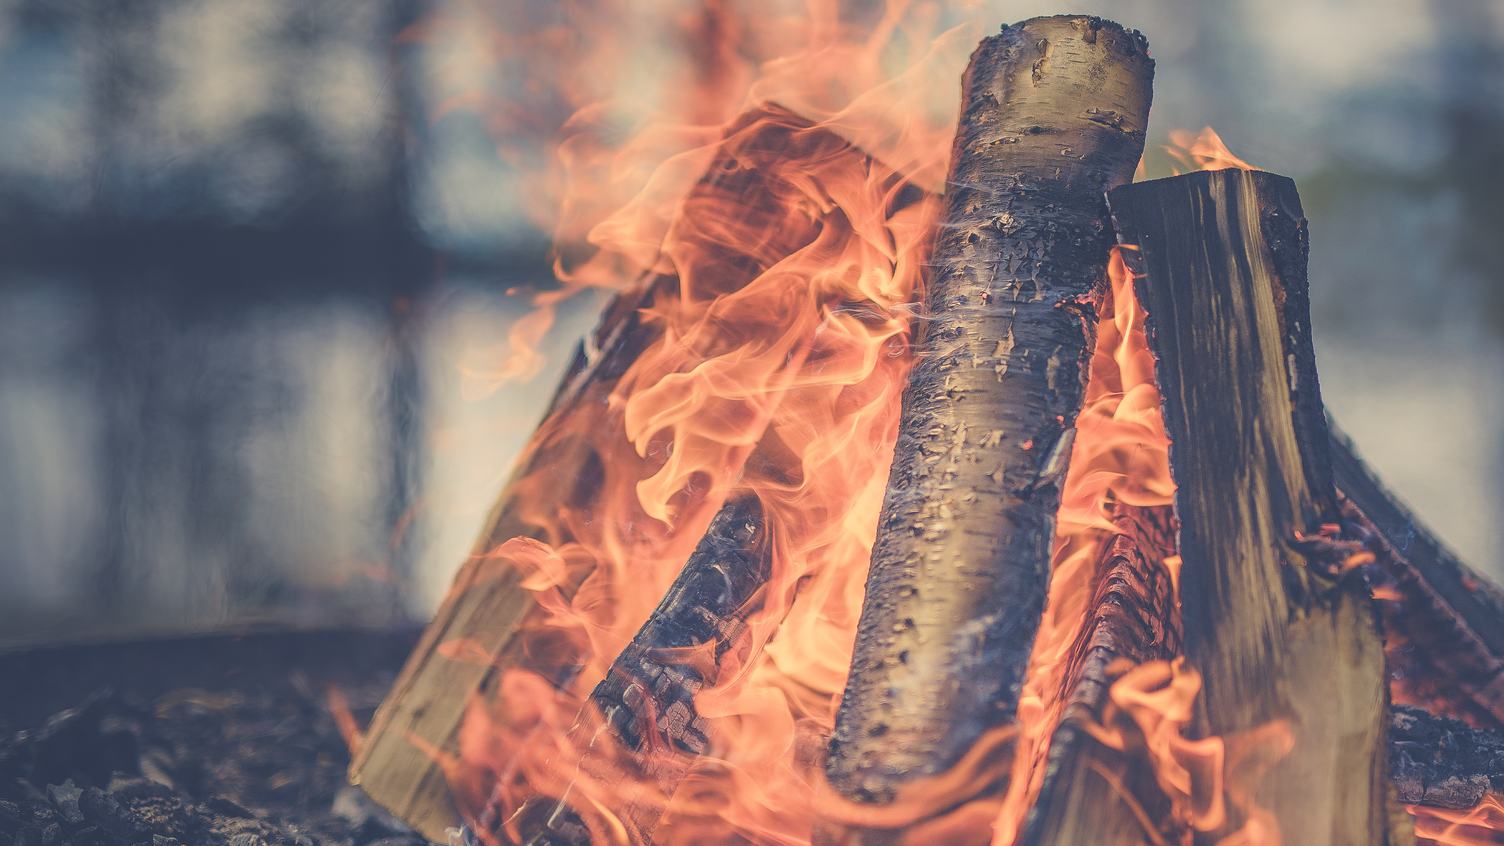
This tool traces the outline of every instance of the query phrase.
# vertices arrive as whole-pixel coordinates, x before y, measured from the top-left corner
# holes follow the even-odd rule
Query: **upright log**
[[[1365,585],[1344,571],[1359,545],[1335,534],[1340,517],[1329,458],[1329,442],[1311,346],[1306,283],[1307,230],[1293,181],[1266,173],[1224,169],[1126,186],[1108,195],[1119,239],[1129,250],[1163,400],[1180,529],[1181,592],[1186,654],[1205,679],[1196,719],[1201,733],[1225,737],[1233,754],[1265,755],[1266,772],[1252,767],[1230,774],[1238,783],[1228,792],[1229,820],[1220,830],[1198,833],[1198,842],[1214,842],[1252,819],[1277,823],[1285,842],[1362,846],[1404,839],[1390,829],[1384,741],[1387,722],[1383,653]],[[1240,750],[1250,731],[1278,732],[1289,730],[1288,752],[1272,743]]]
[[[949,768],[990,728],[1011,722],[1045,596],[1054,524],[1074,421],[1081,405],[1092,321],[1086,298],[1103,280],[1111,241],[1101,193],[1129,180],[1142,151],[1153,67],[1142,35],[1096,17],[1062,16],[1027,20],[981,42],[963,80],[963,104],[928,291],[921,347],[903,399],[900,434],[878,529],[852,667],[827,759],[827,775],[837,790],[858,801],[888,803],[902,785]]]
[[[645,308],[682,295],[679,274],[649,275],[609,304],[589,345],[580,348],[542,423],[499,497],[468,560],[372,722],[366,741],[350,767],[350,778],[371,797],[435,842],[446,841],[446,830],[460,821],[442,767],[424,747],[452,754],[467,706],[474,696],[493,687],[502,669],[524,664],[516,636],[534,611],[530,594],[519,586],[520,573],[497,568],[486,554],[511,537],[526,536],[560,544],[572,538],[553,535],[565,512],[589,510],[600,488],[602,449],[630,450],[618,419],[611,418],[606,401],[638,355],[661,336],[661,324],[641,319]],[[748,113],[730,127],[713,163],[689,195],[668,239],[694,261],[677,270],[696,284],[695,296],[733,291],[818,236],[821,224],[817,217],[799,216],[793,226],[787,208],[804,189],[773,176],[773,164],[789,159],[822,160],[863,154],[831,131],[811,130],[809,122],[776,105],[765,105]],[[459,640],[492,656],[490,663],[446,659],[439,648]],[[734,218],[723,213],[730,206],[741,210]],[[727,250],[727,241],[744,246]]]

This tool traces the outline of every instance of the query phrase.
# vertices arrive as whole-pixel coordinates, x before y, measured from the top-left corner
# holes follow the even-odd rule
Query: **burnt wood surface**
[[[715,680],[725,655],[740,643],[748,613],[770,574],[771,549],[761,505],[753,495],[740,494],[725,504],[655,611],[592,692],[589,709],[571,733],[586,751],[579,768],[598,778],[621,765],[617,752],[625,750],[631,772],[620,774],[655,787],[668,796],[696,758],[708,750],[710,739],[694,705],[694,696]],[[512,841],[533,846],[571,846],[590,842],[588,826],[566,797],[540,797],[517,815],[516,832],[507,832]],[[646,842],[663,807],[651,802],[615,809],[634,837]],[[477,821],[482,829],[500,834],[500,825],[512,812],[493,800]],[[598,744],[602,747],[598,760],[590,760]]]
[[[677,275],[649,275],[609,304],[593,337],[580,347],[539,429],[519,459],[468,560],[372,723],[367,743],[351,767],[350,778],[377,801],[438,843],[459,820],[441,767],[411,741],[413,736],[440,750],[452,750],[468,703],[476,692],[491,687],[502,668],[522,663],[515,636],[534,609],[528,592],[518,587],[520,573],[499,570],[484,554],[511,537],[527,536],[554,543],[570,540],[543,532],[566,511],[588,509],[599,486],[602,444],[628,443],[606,402],[636,357],[660,336],[661,324],[643,320],[643,308],[682,294]],[[800,216],[794,224],[785,212],[786,197],[801,190],[769,174],[771,162],[789,159],[863,154],[831,131],[811,130],[807,121],[778,106],[764,104],[735,122],[705,175],[691,191],[669,237],[696,247],[693,266],[680,270],[694,277],[698,296],[734,290],[815,238],[821,226],[818,217]],[[495,656],[490,663],[448,660],[438,653],[444,643],[461,639]],[[724,249],[726,226],[733,227],[745,251]],[[732,203],[741,213],[731,220],[722,211]]]
[[[1231,755],[1264,755],[1267,767],[1248,771],[1246,789],[1229,790],[1229,823],[1218,831],[1197,833],[1197,842],[1214,842],[1239,827],[1256,808],[1277,820],[1286,841],[1381,845],[1406,839],[1391,829],[1383,738],[1387,720],[1383,654],[1366,585],[1345,570],[1360,545],[1336,533],[1340,515],[1329,459],[1330,446],[1311,346],[1306,281],[1307,229],[1293,181],[1260,171],[1222,170],[1139,183],[1109,193],[1112,216],[1136,282],[1163,402],[1180,523],[1181,595],[1186,654],[1205,679],[1196,720],[1198,733],[1226,737]],[[1240,751],[1240,732],[1289,730],[1289,750],[1279,757],[1272,743]]]
[[[950,768],[988,728],[1011,722],[1045,597],[1054,524],[1074,423],[1082,401],[1092,322],[1086,299],[1102,282],[1111,241],[1101,193],[1130,179],[1143,147],[1153,68],[1143,36],[1096,17],[1062,16],[1025,20],[980,43],[963,80],[963,101],[926,301],[918,354],[902,403],[900,431],[873,552],[852,667],[827,757],[826,772],[835,789],[858,801],[887,803],[902,785]]]
[[[1144,808],[1156,822],[1167,823],[1169,807],[1146,761],[1131,750],[1108,749],[1091,736],[1086,727],[1101,724],[1110,689],[1123,663],[1137,664],[1174,658],[1180,651],[1180,618],[1171,577],[1162,560],[1175,552],[1172,508],[1120,506],[1113,520],[1118,532],[1104,542],[1096,573],[1089,616],[1077,640],[1065,679],[1066,705],[1051,739],[1045,778],[1019,838],[1019,846],[1087,843],[1138,846],[1144,842],[1143,820],[1128,803]]]
[[[1363,462],[1351,441],[1334,429],[1332,445],[1333,464],[1345,518],[1356,527],[1377,559],[1370,575],[1382,620],[1392,688],[1397,698],[1414,700],[1430,710],[1468,719],[1476,725],[1504,728],[1504,590],[1466,565],[1420,523]]]
[[[1398,800],[1408,804],[1457,809],[1469,809],[1480,803],[1487,794],[1504,794],[1504,734],[1496,730],[1478,730],[1457,720],[1435,715],[1415,707],[1395,706],[1391,709],[1389,726],[1390,770]]]

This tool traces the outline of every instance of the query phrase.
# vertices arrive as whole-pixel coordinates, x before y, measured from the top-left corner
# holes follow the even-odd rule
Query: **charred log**
[[[1467,809],[1478,805],[1486,795],[1504,793],[1504,732],[1473,729],[1460,721],[1431,714],[1419,708],[1395,705],[1391,710],[1389,727],[1390,771],[1399,801],[1409,804],[1455,809]]]
[[[1199,733],[1224,737],[1232,748],[1256,731],[1284,735],[1289,751],[1267,757],[1264,772],[1248,771],[1245,784],[1228,791],[1229,821],[1218,831],[1198,833],[1198,842],[1215,842],[1258,812],[1277,822],[1289,842],[1312,838],[1339,845],[1392,843],[1385,772],[1385,683],[1382,651],[1365,585],[1346,571],[1359,545],[1335,532],[1340,516],[1329,460],[1329,444],[1310,339],[1306,278],[1307,230],[1293,182],[1267,173],[1224,170],[1141,183],[1112,191],[1108,199],[1121,243],[1137,247],[1129,252],[1163,400],[1180,527],[1181,593],[1186,653],[1205,678],[1196,721]],[[1264,743],[1259,753],[1286,745]]]
[[[570,733],[585,754],[579,769],[596,777],[620,764],[616,752],[625,751],[633,782],[654,785],[666,796],[709,744],[703,721],[695,711],[694,696],[713,681],[725,655],[740,644],[749,610],[769,575],[771,552],[761,506],[755,497],[743,495],[725,504],[655,611],[592,692],[588,706],[592,711]],[[517,816],[520,834],[514,841],[532,846],[570,846],[592,842],[587,824],[570,804],[567,790],[565,796],[533,800]],[[618,817],[645,843],[663,808],[648,802],[627,808]],[[499,835],[511,812],[494,800],[479,817],[478,826]],[[595,749],[600,749],[600,760],[590,760]]]
[[[1039,795],[1019,839],[1020,846],[1087,843],[1135,846],[1144,842],[1144,819],[1128,803],[1153,811],[1146,817],[1160,824],[1169,822],[1168,805],[1144,759],[1127,749],[1110,749],[1095,740],[1086,728],[1101,723],[1116,666],[1174,658],[1180,651],[1180,622],[1171,575],[1162,562],[1175,551],[1172,509],[1121,507],[1114,521],[1119,532],[1106,542],[1097,568],[1090,615],[1075,645],[1073,661],[1066,674],[1066,705],[1051,741],[1047,771]]]
[[[1422,705],[1431,711],[1466,719],[1474,724],[1504,729],[1504,591],[1466,565],[1427,530],[1384,486],[1358,456],[1350,440],[1334,431],[1332,446],[1333,463],[1345,518],[1355,527],[1377,559],[1370,578],[1381,616],[1393,694],[1399,700]]]
[[[1099,18],[1061,16],[1028,20],[984,41],[974,54],[963,83],[963,105],[927,297],[921,352],[904,395],[900,433],[876,540],[851,671],[828,755],[826,771],[836,789],[859,801],[888,803],[902,785],[950,768],[988,728],[1011,722],[1045,596],[1054,524],[1075,418],[1081,406],[1091,323],[1084,299],[1103,281],[1110,242],[1101,192],[1129,180],[1143,147],[1153,65],[1141,35]]]

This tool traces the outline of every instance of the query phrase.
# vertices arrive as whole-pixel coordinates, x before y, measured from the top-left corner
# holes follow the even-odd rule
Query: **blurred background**
[[[73,639],[121,632],[195,630],[252,623],[377,626],[426,617],[443,593],[599,301],[577,297],[543,339],[544,361],[528,379],[492,378],[531,293],[551,287],[549,239],[529,177],[547,166],[568,104],[549,100],[549,86],[573,70],[507,58],[506,40],[552,16],[590,14],[592,3],[512,0],[0,0],[0,641]],[[1504,5],[1492,0],[1391,0],[1380,10],[1349,0],[1102,0],[1063,6],[1046,2],[914,4],[943,25],[973,20],[982,35],[1011,20],[1060,11],[1101,13],[1146,32],[1158,63],[1148,175],[1168,174],[1167,132],[1210,124],[1246,160],[1298,179],[1311,225],[1314,323],[1325,396],[1331,411],[1390,485],[1474,567],[1504,577],[1497,520],[1504,491]],[[594,82],[614,90],[624,127],[655,104],[696,56],[683,21],[735,0],[672,0],[639,4],[599,1],[619,25],[615,73]],[[751,14],[802,2],[744,3]],[[958,81],[966,51],[947,57]],[[882,10],[855,2],[855,17]]]

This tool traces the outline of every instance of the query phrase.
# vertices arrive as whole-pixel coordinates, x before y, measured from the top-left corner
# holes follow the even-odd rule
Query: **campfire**
[[[578,353],[452,590],[359,745],[350,776],[373,798],[432,839],[482,843],[1343,844],[1499,842],[1504,825],[1504,594],[1461,565],[1387,493],[1325,416],[1308,318],[1307,225],[1293,181],[1243,164],[1209,132],[1185,145],[1194,173],[1138,183],[1155,68],[1143,36],[1104,19],[1062,15],[1010,25],[975,49],[953,138],[894,108],[881,85],[835,106],[778,85],[704,143],[668,160],[645,193],[595,226],[590,255],[560,255],[565,290],[608,283],[619,291]]]

